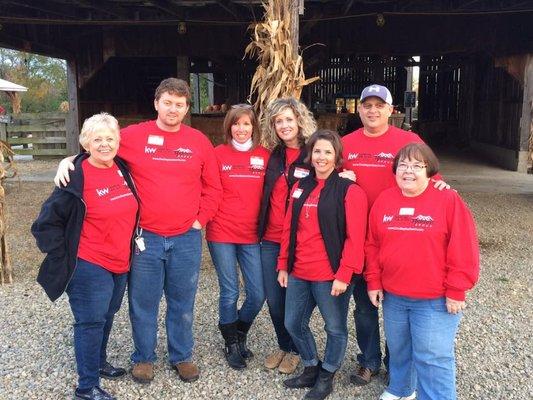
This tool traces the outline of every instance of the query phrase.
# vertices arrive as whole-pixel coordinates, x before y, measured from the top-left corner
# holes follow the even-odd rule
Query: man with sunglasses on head
[[[201,259],[201,230],[215,216],[222,194],[222,190],[214,148],[208,138],[199,131],[181,123],[188,113],[191,98],[189,86],[184,80],[169,78],[161,82],[155,92],[154,108],[157,112],[157,119],[128,126],[121,130],[121,146],[118,155],[128,163],[140,200],[140,228],[135,234],[135,247],[131,265],[128,288],[130,316],[134,344],[132,377],[136,382],[147,383],[153,381],[156,356],[159,304],[164,292],[167,308],[165,317],[169,357],[168,361],[184,382],[193,382],[199,378],[199,369],[193,361],[193,325],[194,303],[197,290]],[[74,169],[70,157],[61,162],[55,180],[56,185],[68,181],[69,169]]]
[[[343,169],[354,171],[357,182],[367,194],[369,210],[379,194],[384,190],[395,185],[395,179],[392,169],[393,160],[399,150],[408,143],[424,143],[417,134],[389,125],[389,118],[394,111],[392,95],[385,86],[374,84],[364,88],[360,97],[360,102],[357,108],[363,127],[343,137]],[[374,376],[378,374],[381,366],[381,357],[378,308],[372,305],[367,294],[367,286],[362,276],[354,277],[354,288],[353,295],[356,306],[354,313],[357,343],[361,352],[357,355],[358,365],[355,373],[350,378],[351,382],[359,386],[368,384]],[[442,189],[450,187],[438,176],[434,178],[436,188]],[[384,362],[386,368],[388,363],[388,353],[387,351]]]

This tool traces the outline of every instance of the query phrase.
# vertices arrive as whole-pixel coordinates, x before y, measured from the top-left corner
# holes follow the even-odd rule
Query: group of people
[[[100,378],[119,378],[127,372],[107,362],[106,349],[114,315],[119,309],[127,283],[130,318],[134,345],[131,375],[136,382],[147,383],[153,380],[160,299],[165,293],[168,360],[182,381],[195,382],[201,374],[193,358],[194,303],[198,284],[203,228],[219,284],[219,329],[224,341],[224,356],[229,367],[241,370],[252,356],[247,336],[266,299],[278,346],[263,361],[266,368],[293,375],[301,362],[303,370],[283,382],[287,388],[310,388],[305,399],[325,399],[333,390],[334,375],[343,362],[348,342],[348,309],[352,295],[355,302],[354,318],[359,349],[358,367],[350,379],[356,385],[368,384],[383,364],[379,332],[378,308],[382,302],[386,340],[385,361],[390,382],[379,399],[455,399],[454,339],[465,303],[465,293],[478,281],[479,253],[474,221],[464,202],[438,175],[438,161],[431,149],[416,135],[387,124],[394,107],[389,89],[375,84],[362,90],[358,112],[364,127],[341,138],[335,131],[317,130],[313,115],[303,103],[293,98],[274,99],[264,111],[264,124],[260,127],[251,105],[237,104],[226,113],[223,128],[225,143],[214,148],[202,133],[182,123],[190,104],[189,86],[182,80],[171,78],[163,80],[154,93],[157,119],[119,129],[116,119],[103,112],[85,120],[79,140],[86,152],[60,162],[55,188],[32,227],[38,246],[46,255],[37,278],[52,301],[66,291],[74,318],[74,345],[79,379],[74,398],[111,400],[115,397],[100,387]],[[327,339],[323,357],[319,356],[309,321],[316,306],[322,316]],[[246,297],[238,308],[240,288],[239,268]]]

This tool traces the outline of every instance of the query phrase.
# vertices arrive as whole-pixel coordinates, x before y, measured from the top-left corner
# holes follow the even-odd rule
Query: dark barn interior
[[[363,87],[370,83],[383,83],[391,89],[398,110],[404,111],[404,91],[411,91],[412,70],[418,70],[418,107],[413,129],[418,132],[432,145],[446,145],[458,148],[469,147],[506,168],[527,172],[528,140],[531,132],[533,84],[533,1],[421,0],[348,0],[286,0],[292,2],[299,16],[298,33],[307,77],[320,76],[321,80],[305,88],[301,97],[323,122],[334,116],[337,98],[356,98]],[[189,80],[193,74],[210,74],[213,104],[230,104],[246,101],[255,64],[253,60],[243,59],[244,49],[250,40],[249,25],[262,18],[261,1],[224,0],[1,0],[0,5],[0,46],[67,59],[70,112],[67,146],[70,151],[76,151],[79,121],[96,112],[104,110],[116,115],[124,123],[153,116],[153,91],[161,79],[174,75]],[[190,124],[204,127],[209,116],[194,113]],[[334,123],[341,132],[348,130],[353,119],[349,116]]]

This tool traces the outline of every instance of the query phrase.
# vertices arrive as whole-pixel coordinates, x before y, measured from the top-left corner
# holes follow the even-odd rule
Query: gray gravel
[[[459,399],[533,399],[532,362],[532,288],[531,268],[533,264],[533,195],[476,193],[462,194],[473,210],[478,224],[482,254],[481,281],[468,297],[468,303],[457,340],[457,361]],[[0,287],[0,399],[58,399],[71,398],[76,382],[75,364],[72,343],[71,316],[67,300],[63,297],[53,305],[34,281],[39,256],[35,255],[29,267],[16,264],[19,258],[27,265],[35,251],[26,244],[11,243],[15,269],[19,268],[14,285]],[[102,386],[122,399],[296,399],[303,397],[305,390],[285,390],[281,384],[285,376],[264,369],[261,364],[268,352],[275,348],[274,336],[265,307],[251,330],[250,345],[256,355],[244,372],[237,372],[227,368],[221,352],[222,341],[217,330],[217,302],[218,290],[215,273],[206,252],[197,299],[195,323],[196,341],[196,359],[201,369],[201,380],[192,384],[182,383],[167,363],[165,333],[163,327],[164,303],[160,317],[160,332],[155,381],[148,386],[134,383],[129,376],[119,381],[104,381]],[[356,346],[352,322],[346,360],[335,381],[335,391],[331,399],[376,399],[385,386],[379,378],[361,389],[349,384],[348,375],[355,367]],[[129,366],[129,354],[132,347],[126,301],[115,320],[109,348],[110,362],[120,366]],[[315,314],[313,322],[321,350],[325,346],[321,320]],[[26,214],[20,217],[25,225],[35,216]],[[48,193],[49,186],[42,186],[44,193]]]

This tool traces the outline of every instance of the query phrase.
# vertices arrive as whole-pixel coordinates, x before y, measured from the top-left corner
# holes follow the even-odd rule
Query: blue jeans
[[[328,371],[333,372],[339,369],[344,358],[348,339],[347,316],[351,294],[352,286],[348,286],[346,292],[339,296],[331,296],[332,281],[313,282],[299,279],[289,275],[287,288],[285,325],[299,350],[304,366],[316,366],[319,360],[315,341],[309,326],[309,320],[317,304],[324,320],[327,337],[324,359],[321,367]]]
[[[115,314],[120,308],[127,282],[127,273],[121,274],[115,274],[97,265],[78,258],[77,266],[66,290],[73,315],[75,320],[74,327],[74,344],[78,376],[78,389],[85,390],[99,385],[99,368],[107,361],[106,349]]]
[[[275,242],[265,240],[261,242],[261,259],[263,275],[263,283],[270,316],[276,333],[278,345],[280,349],[286,352],[299,353],[289,333],[285,327],[285,305],[286,289],[281,287],[277,280],[278,274],[276,270],[277,260],[280,250],[280,244]]]
[[[219,302],[219,324],[229,324],[239,320],[251,324],[261,309],[265,299],[260,254],[260,244],[238,244],[214,242],[208,241],[208,247],[217,273],[220,291]],[[245,300],[240,310],[236,309],[239,296],[239,276],[237,268],[237,262],[240,268],[244,281],[244,285],[246,296]]]
[[[357,356],[357,360],[360,365],[374,371],[380,370],[382,353],[380,347],[380,337],[378,308],[371,303],[367,292],[367,285],[362,276],[357,276],[353,282],[353,296],[355,304],[354,317],[357,343],[361,352]],[[388,369],[388,352],[386,352],[385,365]]]
[[[194,343],[193,332],[194,303],[197,290],[201,258],[201,230],[192,228],[180,235],[165,237],[145,230],[142,234],[146,249],[141,252],[136,249],[131,267],[128,293],[129,297],[130,317],[135,350],[131,357],[132,363],[148,362],[153,363],[156,359],[155,351],[157,343],[158,317],[160,300],[164,291],[167,305],[166,322],[169,362],[173,365],[180,362],[191,361]]]
[[[417,299],[393,295],[387,292],[384,297],[383,308],[385,333],[390,351],[390,383],[387,389],[391,394],[398,396],[409,396],[417,387],[417,400],[456,400],[455,375],[454,340],[462,314],[451,314],[447,312],[444,297],[435,299]]]

